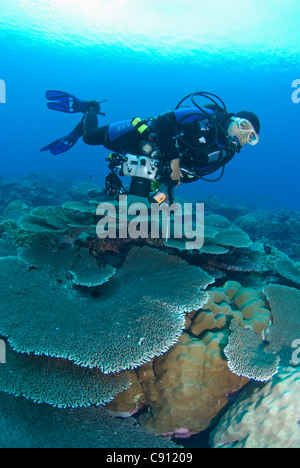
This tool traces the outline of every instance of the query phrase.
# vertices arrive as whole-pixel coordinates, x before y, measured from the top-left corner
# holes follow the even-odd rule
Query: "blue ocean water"
[[[300,8],[298,0],[253,2],[198,1],[189,0],[183,5],[179,2],[163,1],[141,2],[114,0],[104,2],[88,0],[83,7],[78,1],[29,1],[13,0],[9,2],[0,1],[1,78],[6,83],[6,104],[1,104],[1,175],[25,174],[34,171],[78,171],[84,175],[93,173],[96,181],[102,183],[107,170],[104,159],[108,151],[98,147],[88,147],[81,142],[70,152],[58,157],[38,152],[40,148],[69,132],[78,121],[77,117],[47,111],[44,94],[46,89],[58,89],[67,91],[83,99],[108,99],[103,108],[107,115],[99,124],[104,124],[135,116],[150,117],[174,107],[181,98],[194,91],[210,91],[223,98],[229,111],[252,110],[259,115],[261,122],[260,142],[258,146],[245,148],[227,167],[224,178],[216,184],[200,182],[180,188],[178,193],[199,199],[214,194],[225,200],[250,203],[263,208],[280,209],[297,209],[299,198],[299,117],[300,105],[292,102],[292,83],[299,78],[299,57],[300,37],[299,28]]]
[[[227,165],[223,178],[215,183],[200,181],[178,187],[174,195],[199,202],[214,196],[230,210],[233,205],[238,207],[233,219],[246,207],[254,211],[269,210],[276,213],[276,222],[264,241],[264,224],[272,227],[272,217],[267,213],[260,227],[260,218],[248,224],[259,242],[271,242],[297,262],[293,264],[291,276],[265,268],[260,285],[274,281],[299,289],[299,190],[300,157],[299,142],[300,90],[300,5],[298,0],[185,0],[138,0],[20,0],[0,1],[0,152],[1,158],[0,181],[20,177],[24,181],[28,174],[45,175],[80,180],[103,186],[108,170],[105,160],[110,152],[101,146],[89,146],[80,141],[69,151],[59,156],[39,152],[41,148],[57,138],[69,134],[82,115],[70,115],[46,109],[45,90],[52,89],[66,91],[84,100],[106,100],[101,109],[107,115],[99,118],[99,126],[136,116],[147,118],[171,109],[186,95],[198,91],[206,91],[219,95],[225,102],[229,112],[248,110],[257,113],[261,122],[260,143],[256,146],[247,146]],[[105,433],[106,427],[99,429],[96,408],[91,409],[90,429],[85,433],[84,412],[52,410],[46,404],[39,407],[34,403],[16,399],[0,391],[0,418],[7,425],[3,440],[14,446],[29,444],[47,446],[47,422],[51,421],[51,437],[58,426],[64,435],[62,443],[56,433],[51,443],[69,445],[68,434],[63,431],[67,420],[74,431],[74,445],[78,437],[84,446],[99,446],[99,438],[92,439],[98,430],[105,443],[110,443]],[[247,277],[249,263],[237,255],[236,265],[231,258],[223,263],[226,279],[256,283],[257,271],[253,268]],[[209,431],[186,442],[186,447],[211,446]],[[32,413],[42,428],[39,437],[30,422]],[[121,441],[124,425],[114,429]],[[216,277],[217,286],[222,285],[218,270]],[[295,329],[300,330],[296,320]],[[20,424],[20,431],[14,430]]]

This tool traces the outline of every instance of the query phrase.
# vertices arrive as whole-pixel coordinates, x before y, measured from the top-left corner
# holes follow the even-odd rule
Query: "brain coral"
[[[299,406],[300,380],[300,369],[287,368],[282,370],[267,384],[252,383],[242,390],[236,401],[225,414],[212,433],[212,443],[214,448],[226,447],[243,448],[300,448]]]
[[[69,289],[63,281],[57,282],[51,273],[28,268],[25,262],[15,257],[11,257],[0,259],[0,333],[7,337],[13,349],[19,352],[41,354],[73,360],[76,364],[86,367],[99,367],[103,373],[109,373],[138,366],[151,358],[164,352],[177,341],[184,327],[184,313],[202,306],[206,300],[206,294],[201,292],[213,279],[199,268],[190,266],[183,260],[146,247],[131,250],[122,268],[102,288],[100,297],[82,296],[76,291]]]

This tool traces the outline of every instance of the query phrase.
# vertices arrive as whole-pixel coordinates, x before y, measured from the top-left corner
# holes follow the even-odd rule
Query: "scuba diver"
[[[57,140],[40,151],[50,150],[53,155],[68,151],[81,136],[87,145],[101,145],[113,152],[108,159],[110,172],[106,179],[106,191],[116,198],[122,193],[127,193],[148,198],[153,202],[172,204],[174,194],[174,186],[199,180],[214,182],[220,180],[224,173],[225,167],[242,147],[248,144],[255,146],[259,141],[260,123],[258,117],[253,112],[243,111],[236,113],[229,113],[223,101],[214,94],[206,92],[194,92],[183,98],[174,109],[151,118],[143,119],[138,117],[98,127],[98,115],[103,115],[100,104],[106,101],[82,101],[72,95],[58,91],[46,91],[48,108],[68,113],[84,113],[83,118],[70,134]],[[119,176],[131,176],[131,184],[129,192],[124,188]],[[206,178],[218,170],[222,171],[216,179]],[[205,105],[199,105],[199,97],[210,101]]]

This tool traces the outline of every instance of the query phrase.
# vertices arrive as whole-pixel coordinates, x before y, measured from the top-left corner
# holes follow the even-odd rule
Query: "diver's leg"
[[[108,125],[98,128],[94,128],[88,131],[87,132],[85,128],[83,139],[83,140],[86,144],[93,145],[104,145],[106,141],[106,137],[108,128]]]
[[[104,126],[98,128],[98,116],[99,104],[94,101],[90,101],[89,104],[85,119],[83,133],[83,140],[86,144],[93,145],[103,145],[105,141],[107,133],[108,125]]]

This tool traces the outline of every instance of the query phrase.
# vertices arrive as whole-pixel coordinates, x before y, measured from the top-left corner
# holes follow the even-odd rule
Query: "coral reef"
[[[204,237],[204,245],[199,251],[199,253],[213,255],[223,255],[228,253],[232,249],[244,249],[248,248],[253,244],[247,233],[242,230],[238,227],[231,224],[225,217],[218,215],[210,215],[205,218]],[[188,239],[184,236],[180,239],[175,239],[171,238],[166,240],[164,243],[165,246],[182,250],[186,250],[185,243]]]
[[[300,243],[300,215],[298,211],[293,211],[281,210],[277,213],[264,211],[253,211],[238,217],[233,222],[248,233],[254,241],[258,241],[269,244],[281,250],[294,260],[300,260],[300,251],[299,247]]]
[[[225,203],[213,196],[205,202],[204,243],[201,249],[186,250],[188,238],[172,239],[173,225],[171,221],[171,238],[151,238],[101,239],[96,236],[97,206],[108,196],[95,185],[86,182],[54,179],[32,175],[25,179],[0,179],[0,335],[6,343],[7,364],[0,367],[0,403],[12,399],[5,392],[15,395],[15,407],[33,408],[33,414],[50,414],[49,404],[58,421],[72,421],[77,424],[76,413],[89,428],[90,415],[98,415],[102,442],[92,437],[91,445],[108,446],[114,442],[103,433],[105,424],[120,436],[119,426],[130,432],[133,424],[114,420],[98,408],[76,408],[81,406],[104,405],[112,413],[119,416],[133,416],[148,432],[137,426],[135,432],[142,435],[137,444],[169,446],[149,433],[182,438],[211,428],[222,412],[226,412],[212,439],[215,446],[232,446],[249,446],[254,445],[260,431],[266,431],[261,446],[285,445],[290,430],[282,421],[282,431],[272,432],[270,416],[286,415],[292,430],[295,426],[294,416],[284,404],[289,398],[286,388],[290,384],[295,396],[299,385],[299,370],[288,368],[299,365],[291,359],[294,341],[300,339],[299,312],[300,307],[299,272],[300,217],[298,212],[259,212]],[[33,447],[37,440],[46,445],[44,438],[27,428],[29,436],[24,445]],[[116,444],[120,447],[137,445],[123,436]],[[76,427],[74,434],[80,444],[89,444]],[[20,433],[16,430],[8,436],[22,445]],[[298,441],[293,429],[289,444],[297,447]],[[37,405],[19,398],[18,394],[42,405]],[[150,222],[150,218],[143,213],[140,219]],[[25,427],[29,424],[20,415],[19,419]],[[10,429],[8,414],[4,411],[1,421],[7,418]],[[112,202],[119,217],[118,203]],[[128,215],[127,223],[132,222],[134,215]],[[52,433],[49,447],[56,440]],[[248,380],[269,382],[259,384]]]
[[[239,206],[235,204],[227,203],[215,196],[209,196],[205,201],[205,206],[207,210],[215,215],[225,217],[232,222],[238,217],[242,216],[247,214],[248,210],[247,208]]]
[[[32,173],[24,177],[0,178],[0,210],[5,211],[11,203],[17,202],[15,208],[19,211],[27,211],[28,207],[32,208],[35,207],[49,205],[60,205],[67,201],[72,201],[88,202],[95,192],[99,200],[108,198],[103,192],[99,190],[98,186],[89,182],[82,182],[77,175],[73,175],[69,173],[67,177],[60,174],[36,173]],[[11,211],[12,206],[8,209]]]
[[[19,250],[15,243],[14,243],[13,239],[10,235],[5,232],[2,236],[0,240],[0,257],[14,256],[18,255]]]

